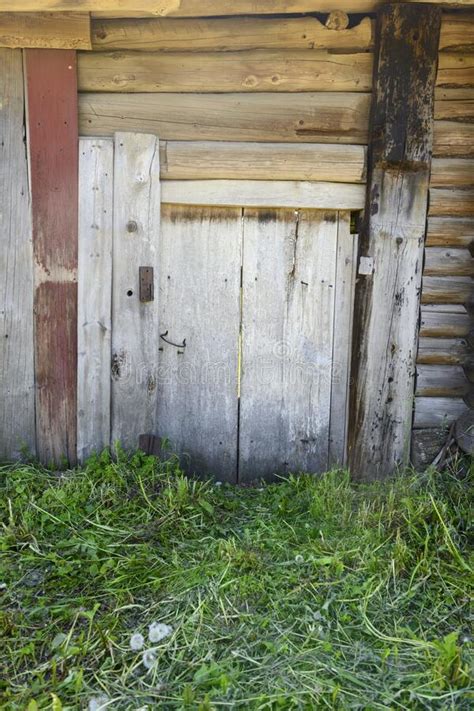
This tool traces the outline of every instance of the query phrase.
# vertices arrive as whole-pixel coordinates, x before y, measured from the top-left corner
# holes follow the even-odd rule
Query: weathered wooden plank
[[[112,413],[111,418],[112,444],[119,440],[125,448],[137,448],[139,434],[153,433],[156,427],[159,334],[158,319],[158,299],[144,304],[139,300],[139,266],[152,267],[157,275],[159,266],[160,214],[160,192],[158,139],[153,135],[119,134],[115,138],[114,179],[114,216],[112,302]]]
[[[468,277],[453,277],[447,276],[443,277],[429,276],[423,276],[422,302],[429,304],[450,304],[463,304],[473,299],[474,285],[472,278]]]
[[[28,173],[24,142],[24,104],[22,55],[20,50],[0,49],[0,97],[7,97],[7,101],[0,101],[0,364],[0,461],[18,457],[23,447],[31,453],[35,454],[35,420],[33,314],[33,264]]]
[[[416,469],[422,470],[431,465],[445,444],[449,436],[448,427],[426,428],[413,430],[412,437],[411,462]]]
[[[473,37],[474,31],[474,15],[466,13],[459,14],[449,13],[445,13],[442,18],[439,47],[439,51],[461,51],[470,52],[474,51],[474,41]]]
[[[139,52],[88,52],[79,54],[78,67],[79,90],[83,92],[164,92],[197,93],[244,92],[304,92],[321,91],[366,92],[371,90],[372,76],[372,57],[371,53],[338,54],[314,50],[291,50],[279,51],[256,50],[235,52],[200,52],[198,62],[193,53]]]
[[[317,17],[281,18],[252,17],[200,19],[124,19],[94,20],[92,24],[92,41],[94,50],[184,51],[189,52],[265,49],[334,49],[340,51],[366,51],[372,48],[373,21],[369,18],[364,18],[354,27],[337,32],[328,28]]]
[[[461,86],[451,87],[441,87],[437,86],[435,89],[435,101],[462,101],[471,102],[474,98],[474,88]]]
[[[474,54],[446,53],[440,53],[439,58],[438,72],[436,82],[437,86],[453,87],[458,86],[474,86]]]
[[[106,139],[81,139],[79,154],[79,247],[78,272],[78,416],[77,451],[79,461],[83,461],[94,451],[99,452],[110,444],[110,416],[111,394],[110,382],[111,344],[112,235],[113,231],[113,142]]]
[[[350,233],[350,213],[338,212],[338,231],[337,242],[333,347],[329,449],[329,466],[342,466],[346,465],[347,449],[347,436],[352,336],[353,314],[357,260],[358,236]]]
[[[328,467],[335,292],[337,247],[337,217],[335,213],[311,211],[304,212],[265,210],[244,210],[242,350],[241,398],[240,402],[239,479],[242,483],[262,476],[267,478],[290,471],[323,471]]]
[[[474,188],[459,188],[431,188],[430,193],[429,216],[442,216],[465,217],[474,216]]]
[[[430,185],[432,187],[439,187],[462,188],[474,185],[474,160],[470,159],[454,158],[435,158],[432,162]]]
[[[426,364],[462,365],[473,358],[472,352],[466,340],[461,338],[442,338],[422,337],[419,341],[419,345],[417,359],[417,363]]]
[[[65,49],[81,49],[88,50],[92,48],[91,39],[90,18],[89,14],[72,12],[62,13],[0,13],[0,46],[9,47],[36,48]]]
[[[367,142],[370,95],[353,93],[334,93],[297,94],[200,94],[196,95],[176,94],[82,94],[79,99],[81,135],[112,135],[116,131],[140,131],[160,134],[160,140],[185,140],[299,142],[363,144]]]
[[[467,219],[445,218],[430,217],[428,220],[427,233],[427,238],[426,242],[427,246],[449,245],[458,246],[468,246],[474,242],[474,220]]]
[[[474,260],[469,249],[458,247],[450,247],[446,248],[440,247],[426,247],[425,253],[424,275],[447,276],[474,276]]]
[[[159,304],[160,344],[158,396],[158,430],[160,435],[169,438],[173,449],[179,453],[187,470],[204,474],[212,473],[219,479],[235,482],[237,474],[238,391],[238,348],[240,321],[240,277],[242,230],[242,210],[233,208],[190,208],[175,206],[164,206],[163,211],[159,258]]]
[[[25,49],[24,53],[27,79],[30,173],[32,197],[33,243],[35,266],[35,343],[37,452],[41,461],[59,463],[65,459],[73,463],[76,457],[77,384],[77,282],[78,170],[77,92],[75,50]]]
[[[467,336],[474,325],[473,320],[466,310],[464,306],[452,304],[446,305],[438,304],[440,305],[424,305],[421,310],[420,336],[440,337],[453,338]]]
[[[471,385],[465,375],[463,368],[458,365],[441,365],[437,364],[421,365],[417,365],[416,389],[415,396],[432,397],[463,397],[468,394],[471,389]]]
[[[468,407],[461,398],[443,397],[415,397],[415,404],[414,428],[447,427],[454,421],[463,414],[468,411]]]
[[[474,98],[468,98],[470,99],[465,98],[454,100],[435,100],[434,118],[438,120],[447,120],[465,122],[471,122],[474,118]]]
[[[246,143],[242,142],[189,141],[160,141],[161,180],[239,179],[318,181],[361,183],[365,181],[366,147],[357,145],[319,144]]]
[[[339,183],[335,189],[334,183],[316,182],[306,182],[238,180],[204,180],[200,181],[165,181],[162,186],[162,203],[190,205],[205,205],[228,206],[314,208],[350,210],[361,210],[364,205],[365,190],[363,185]]]
[[[441,12],[439,7],[393,4],[382,6],[377,18],[374,81],[374,96],[371,119],[366,215],[361,231],[360,254],[373,258],[374,273],[360,279],[356,295],[356,337],[354,341],[349,444],[349,462],[353,476],[359,479],[385,478],[407,463],[409,459],[416,350],[418,334],[419,304],[431,152],[433,103]]]
[[[465,158],[474,156],[474,123],[464,123],[456,121],[434,121],[433,148],[433,155],[439,157],[459,156]]]

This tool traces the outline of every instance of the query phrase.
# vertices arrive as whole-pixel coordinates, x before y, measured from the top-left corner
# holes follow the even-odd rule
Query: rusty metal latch
[[[154,300],[154,271],[153,267],[139,266],[139,300],[143,303],[150,302]]]

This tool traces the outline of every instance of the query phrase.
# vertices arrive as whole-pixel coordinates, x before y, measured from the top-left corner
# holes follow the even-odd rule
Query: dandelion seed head
[[[172,634],[173,628],[167,624],[156,622],[152,622],[149,626],[149,638],[150,642],[155,643],[159,642],[168,636]]]
[[[104,695],[97,695],[99,696],[92,697],[89,701],[88,707],[89,711],[100,711],[104,709],[108,706],[109,702],[109,698]]]
[[[302,555],[299,554],[295,556],[295,563],[299,564],[303,564],[304,563],[304,559]]]
[[[154,650],[149,649],[144,651],[142,657],[142,661],[145,668],[149,670],[153,668],[157,662],[157,658],[156,654]]]
[[[139,633],[135,633],[131,636],[130,641],[130,648],[135,651],[139,651],[139,650],[143,649],[145,642],[144,636]]]

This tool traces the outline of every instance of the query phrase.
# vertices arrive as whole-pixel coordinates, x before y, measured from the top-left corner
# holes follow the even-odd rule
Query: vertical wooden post
[[[72,463],[76,457],[77,300],[78,164],[77,87],[75,50],[61,50],[31,49],[25,51],[27,85],[28,123],[35,272],[34,278],[36,401],[37,452],[41,461],[58,463],[65,458]]]
[[[365,276],[359,275],[356,299],[350,411],[349,463],[354,479],[383,478],[408,463],[413,401],[423,254],[432,140],[433,104],[441,13],[440,7],[421,4],[387,4],[380,9],[377,20],[373,96],[370,133],[367,196],[360,254],[373,260],[373,272]]]

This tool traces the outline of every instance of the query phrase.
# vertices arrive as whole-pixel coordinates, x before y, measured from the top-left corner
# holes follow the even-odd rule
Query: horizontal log
[[[318,181],[326,181],[342,183],[361,183],[365,181],[366,147],[357,145],[260,143],[194,141],[160,141],[160,158],[161,176],[163,180],[205,180],[214,179]]]
[[[156,133],[163,140],[263,141],[268,142],[295,142],[363,144],[367,142],[370,94],[320,93],[296,95],[290,94],[198,94],[194,95],[178,94],[96,94],[79,95],[80,135],[104,136],[112,135],[117,131],[130,131]]]
[[[219,180],[203,180],[201,181],[166,181],[162,183],[162,202],[172,204],[214,206],[229,206],[283,208],[307,208],[358,210],[363,208],[365,200],[365,187],[361,185],[339,183],[335,189],[334,183],[314,182]]]
[[[460,306],[461,311],[447,310],[442,305],[438,305],[431,307],[426,305],[421,308],[420,337],[426,337],[455,338],[467,336],[474,324],[473,319],[470,317],[465,308]],[[447,307],[452,309],[457,305],[449,305]]]
[[[457,156],[464,157],[474,157],[474,123],[465,123],[454,121],[434,121],[433,151],[434,157],[453,157]]]
[[[474,185],[474,160],[470,159],[454,158],[433,158],[431,166],[431,170],[430,187],[439,187],[462,188]]]
[[[444,217],[428,217],[426,246],[441,246],[445,245],[462,246],[470,246],[474,239],[474,220]]]
[[[473,87],[461,87],[457,86],[455,87],[435,87],[435,100],[440,101],[472,101],[474,98],[474,91]]]
[[[32,13],[26,14],[5,12],[0,14],[0,46],[14,48],[86,49],[91,50],[91,41],[90,18],[87,13],[67,12],[63,13]]]
[[[462,367],[457,365],[424,365],[422,364],[417,366],[416,388],[415,395],[427,397],[463,397],[471,391],[472,387],[465,375]]]
[[[474,217],[474,188],[430,188],[429,216],[433,216]]]
[[[474,284],[472,278],[468,277],[448,277],[424,276],[422,284],[422,303],[429,304],[434,304],[438,303],[443,304],[463,304],[469,302],[474,297]]]
[[[465,13],[460,14],[446,13],[442,17],[439,47],[440,51],[474,51],[474,15]]]
[[[445,276],[474,276],[474,260],[469,249],[456,247],[450,247],[446,248],[440,247],[427,247],[425,250],[425,257],[424,274],[428,276],[430,275]]]
[[[178,92],[183,93],[274,92],[349,91],[366,92],[371,90],[372,80],[372,55],[368,53],[344,54],[332,54],[322,51],[306,50],[272,51],[257,50],[252,51],[217,53],[200,53],[199,58],[188,52],[176,53],[124,52],[91,52],[78,54],[78,80],[79,92]]]
[[[473,354],[466,340],[462,338],[444,338],[422,337],[419,340],[417,359],[417,363],[424,364],[462,365],[473,359]]]
[[[285,18],[241,17],[221,19],[166,19],[152,18],[144,19],[94,20],[92,26],[92,41],[94,50],[182,51],[191,52],[266,49],[336,49],[340,51],[367,51],[373,47],[373,20],[365,18],[353,28],[336,31],[329,29],[315,17]]]
[[[474,120],[474,93],[472,98],[451,99],[447,100],[439,99],[435,100],[434,115],[435,120],[442,120],[468,122]]]
[[[447,427],[469,409],[461,398],[441,397],[415,397],[415,404],[414,428],[443,427]]]
[[[437,86],[451,87],[458,86],[474,86],[474,54],[444,53],[440,53],[439,57],[438,72],[436,82]]]

